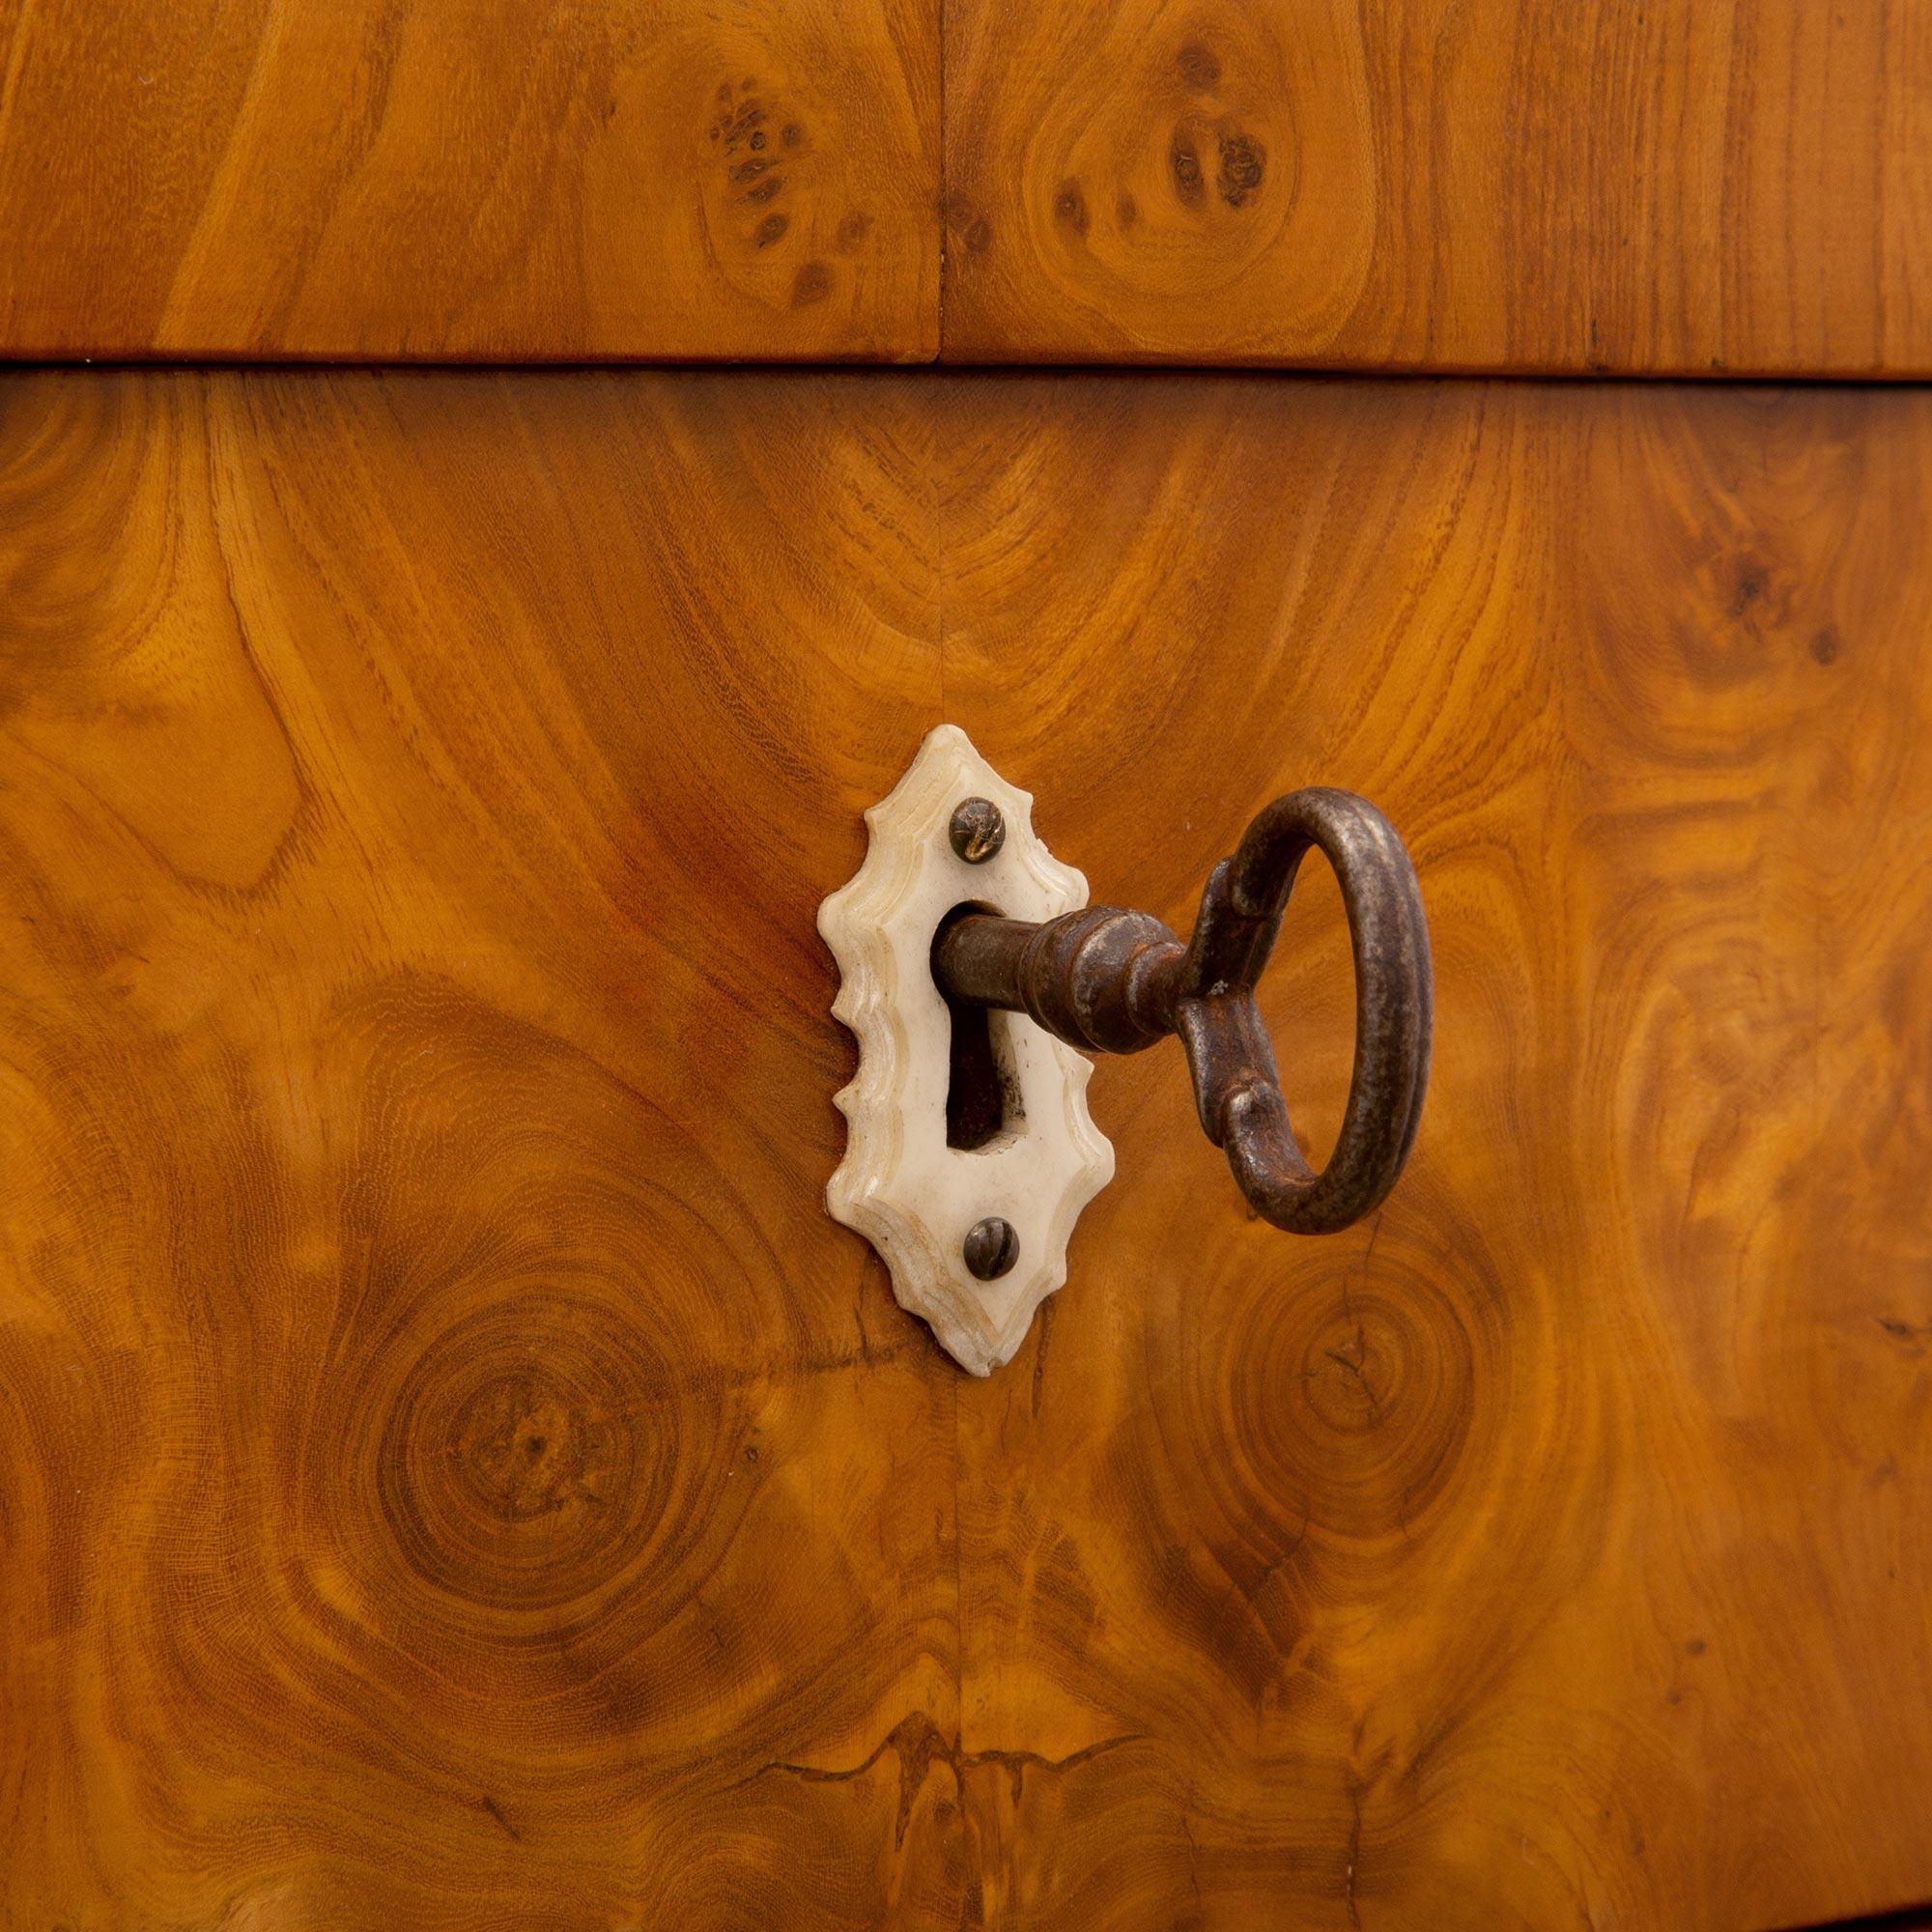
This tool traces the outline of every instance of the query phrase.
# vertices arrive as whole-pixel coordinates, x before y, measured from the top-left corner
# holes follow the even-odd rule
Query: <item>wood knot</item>
[[[1318,1534],[1356,1539],[1406,1535],[1463,1471],[1479,1388],[1489,1388],[1506,1372],[1501,1357],[1488,1352],[1500,1340],[1478,1327],[1459,1288],[1378,1253],[1372,1273],[1357,1269],[1346,1281],[1311,1276],[1297,1293],[1257,1294],[1230,1322],[1217,1366],[1226,1380],[1230,1437],[1244,1443],[1237,1480],[1260,1498],[1305,1498],[1309,1520]]]
[[[473,1307],[418,1349],[383,1403],[375,1463],[376,1500],[401,1573],[477,1637],[506,1636],[503,1619],[603,1605],[611,1580],[637,1564],[661,1520],[679,1512],[679,1497],[706,1452],[686,1436],[684,1406],[641,1401],[640,1391],[663,1381],[664,1366],[639,1332],[598,1304],[554,1294]]]
[[[548,1383],[540,1372],[511,1376],[475,1391],[457,1417],[450,1452],[481,1507],[514,1522],[600,1504],[613,1478],[613,1434],[610,1418],[572,1394]]]
[[[1220,63],[1210,48],[1199,41],[1190,40],[1182,44],[1176,57],[1176,66],[1182,79],[1189,88],[1199,91],[1210,90],[1218,84],[1221,76]]]
[[[1170,147],[1170,167],[1178,196],[1185,206],[1197,206],[1203,198],[1204,185],[1203,171],[1198,152],[1190,135],[1182,130],[1177,130]]]
[[[1219,164],[1217,187],[1223,201],[1231,208],[1239,208],[1261,189],[1265,166],[1265,153],[1261,143],[1251,135],[1238,131],[1221,134],[1218,141]]]

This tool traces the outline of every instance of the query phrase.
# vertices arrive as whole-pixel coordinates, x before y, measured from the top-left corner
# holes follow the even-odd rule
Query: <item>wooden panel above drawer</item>
[[[1793,1],[1383,0],[1362,7],[1309,0],[1042,0],[1020,10],[990,0],[951,0],[946,11],[946,149],[949,176],[945,351],[957,359],[1206,361],[1555,372],[1924,374],[1932,357],[1932,10]]]
[[[1559,7],[1550,0],[1387,0],[1358,12],[1297,0],[1212,0],[1179,11],[1147,0],[952,1],[925,0],[617,0],[597,9],[492,0],[187,1],[143,10],[100,0],[0,0],[0,355],[65,358],[1127,360],[1563,372],[1922,375],[1932,360],[1932,12],[1764,0]]]
[[[102,0],[0,0],[0,354],[34,356],[523,360],[619,357],[928,359],[937,347],[938,23],[931,0],[615,0],[594,7],[519,0],[176,1],[151,9]]]

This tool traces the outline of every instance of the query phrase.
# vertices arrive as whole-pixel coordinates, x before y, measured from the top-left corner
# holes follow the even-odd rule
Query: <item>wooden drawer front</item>
[[[1772,1927],[1932,1895],[1927,1229],[1932,779],[1932,404],[1902,393],[1113,378],[65,373],[0,383],[0,895],[7,1067],[0,1607],[1,1916],[19,1925],[1633,1925]],[[969,1380],[892,1301],[878,1261],[820,1209],[851,1059],[812,911],[864,849],[861,816],[942,717],[966,725],[1094,882],[1183,922],[1204,867],[1270,794],[1320,780],[1379,800],[1415,851],[1436,935],[1438,1060],[1411,1171],[1374,1224],[1335,1240],[1290,1240],[1241,1215],[1170,1052],[1101,1066],[1092,1095],[1121,1171],[1078,1229],[1069,1284],[1011,1368]],[[1340,905],[1323,873],[1301,895],[1264,1002],[1317,1146],[1334,1131],[1348,1072],[1349,986]]]

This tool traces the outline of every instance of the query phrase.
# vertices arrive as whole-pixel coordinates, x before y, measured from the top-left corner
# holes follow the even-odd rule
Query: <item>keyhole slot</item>
[[[1024,1123],[1024,1112],[1012,1053],[1011,1031],[1013,1014],[948,998],[950,1037],[946,1121],[948,1148],[976,1152],[1001,1146],[1018,1134]],[[967,901],[950,910],[934,933],[934,949],[956,920],[972,913],[998,913],[996,906]]]

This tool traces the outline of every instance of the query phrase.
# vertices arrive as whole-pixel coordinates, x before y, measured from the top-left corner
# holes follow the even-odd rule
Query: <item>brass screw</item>
[[[952,851],[969,865],[984,864],[997,854],[1004,842],[1006,828],[1000,809],[990,800],[976,796],[962,801],[952,812],[948,829]]]
[[[976,1223],[966,1236],[963,1248],[964,1259],[971,1273],[980,1280],[990,1281],[1003,1276],[1012,1268],[1018,1257],[1018,1238],[1009,1222],[998,1216],[989,1216]]]

